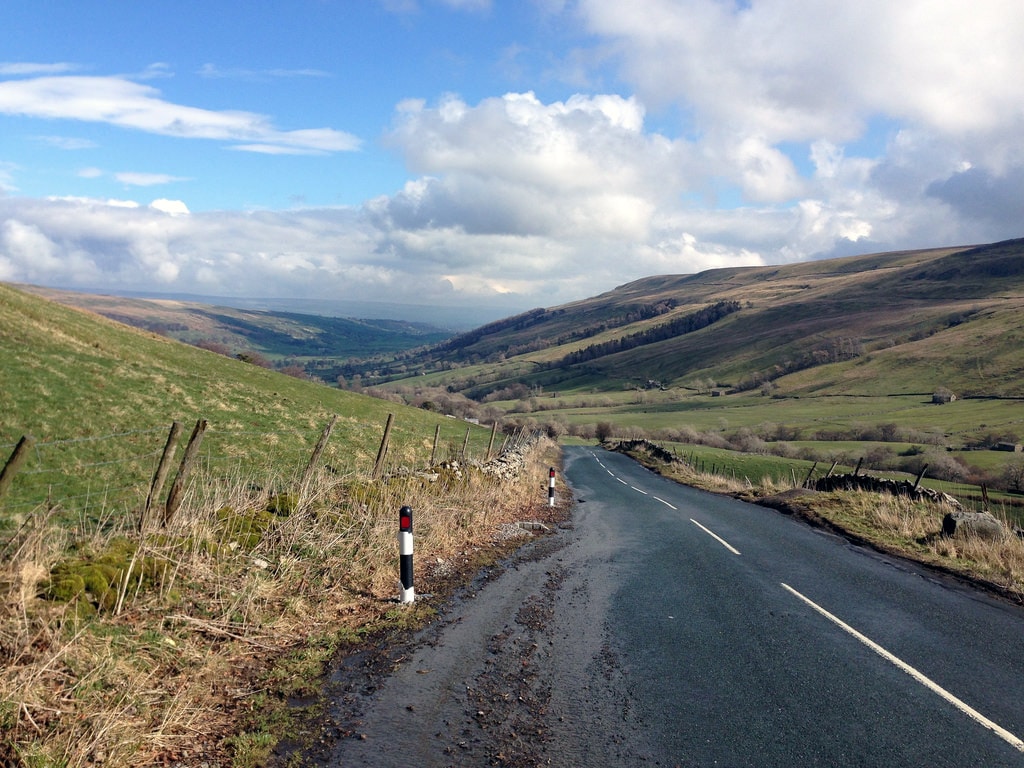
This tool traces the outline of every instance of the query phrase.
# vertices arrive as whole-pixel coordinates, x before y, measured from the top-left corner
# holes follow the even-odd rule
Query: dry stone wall
[[[962,508],[960,502],[948,494],[903,480],[899,481],[891,479],[858,474],[842,474],[823,477],[813,482],[812,486],[818,491],[858,490],[885,493],[892,495],[906,496],[912,499],[929,501],[938,504],[946,504],[956,509]]]

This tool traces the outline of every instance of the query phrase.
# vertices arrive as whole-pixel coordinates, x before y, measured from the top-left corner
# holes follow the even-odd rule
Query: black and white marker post
[[[549,471],[549,482],[548,493],[549,507],[555,507],[555,468],[551,467]]]
[[[401,591],[400,602],[404,604],[415,602],[415,595],[413,581],[413,544],[412,521],[412,509],[408,506],[403,506],[400,511],[400,523],[399,538]]]

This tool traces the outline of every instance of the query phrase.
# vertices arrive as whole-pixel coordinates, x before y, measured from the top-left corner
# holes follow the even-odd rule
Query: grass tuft
[[[262,765],[275,744],[310,710],[288,705],[298,697],[310,697],[314,710],[324,668],[336,652],[383,628],[412,628],[430,619],[436,609],[422,600],[409,607],[398,605],[397,512],[403,504],[414,507],[419,592],[441,586],[439,563],[473,564],[492,550],[500,525],[537,515],[546,469],[554,460],[555,444],[546,441],[533,447],[525,469],[516,480],[498,480],[468,466],[435,480],[411,472],[376,480],[323,470],[300,492],[264,490],[248,480],[229,486],[198,477],[168,529],[139,533],[124,516],[112,515],[102,526],[85,519],[71,529],[54,515],[31,518],[9,546],[14,555],[0,567],[0,754],[15,766],[135,765],[175,761],[187,764],[218,761],[236,766]]]
[[[815,524],[825,523],[888,552],[942,568],[996,589],[1018,601],[1024,600],[1024,539],[1013,533],[1016,518],[1009,517],[1005,512],[998,514],[1008,533],[1001,541],[992,541],[971,535],[948,538],[941,534],[944,514],[953,511],[951,506],[886,494],[857,491],[838,491],[829,493],[805,492],[800,494],[798,504],[785,504],[787,510],[805,517]],[[731,466],[723,466],[729,474],[701,471],[682,461],[664,462],[643,449],[629,451],[630,455],[650,468],[679,482],[712,492],[730,495],[756,503],[784,493],[804,489],[794,474],[763,474],[754,482],[747,478],[738,479]]]

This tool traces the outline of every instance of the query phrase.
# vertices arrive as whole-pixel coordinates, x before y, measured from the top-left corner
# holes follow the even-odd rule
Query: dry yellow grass
[[[268,492],[254,492],[240,479],[229,486],[195,487],[169,529],[138,534],[127,530],[61,530],[41,516],[13,540],[0,573],[0,764],[19,766],[130,766],[172,761],[194,764],[232,759],[235,765],[256,765],[288,724],[270,722],[286,696],[315,689],[323,666],[335,649],[389,623],[417,621],[430,611],[421,600],[413,606],[398,606],[397,514],[402,504],[414,507],[417,592],[430,591],[440,564],[476,563],[495,541],[499,526],[540,514],[548,506],[542,489],[557,447],[546,441],[532,448],[523,472],[513,481],[498,481],[475,470],[443,470],[435,482],[416,475],[381,481],[321,474],[305,489],[277,501],[289,514],[267,514],[275,501]],[[127,539],[134,543],[122,575],[145,564],[152,576],[151,582],[122,580],[101,614],[91,616],[94,600],[66,603],[38,597],[55,566],[72,558],[95,558]]]
[[[818,518],[892,553],[939,567],[996,588],[1018,601],[1024,601],[1024,540],[1009,532],[1013,526],[1006,524],[1008,534],[1000,541],[992,541],[973,536],[947,538],[941,535],[943,516],[952,509],[944,505],[878,493],[845,492],[817,493],[800,496],[799,505],[809,516]],[[794,483],[785,483],[767,478],[756,485],[729,477],[697,471],[683,463],[667,465],[642,452],[633,452],[633,456],[651,468],[682,483],[713,492],[731,495],[753,502],[796,488]]]

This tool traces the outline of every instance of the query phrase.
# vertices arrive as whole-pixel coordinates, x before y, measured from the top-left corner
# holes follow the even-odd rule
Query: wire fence
[[[97,507],[107,508],[138,503],[139,492],[145,501],[147,473],[150,479],[161,454],[167,428],[154,428],[89,437],[32,442],[20,470],[13,479],[2,502],[4,512],[9,515],[23,514],[40,506],[53,507],[59,505],[69,510],[87,513]],[[17,445],[0,445],[0,455],[9,454]]]
[[[157,475],[168,452],[172,462],[182,457],[180,447],[189,434],[178,440],[166,425],[151,428],[94,436],[0,444],[0,532],[15,527],[39,510],[56,511],[59,517],[88,525],[101,525],[122,515],[141,515],[154,492],[169,495],[166,487],[157,488]],[[338,475],[379,470],[388,463],[422,464],[474,451],[482,457],[486,431],[478,428],[473,443],[468,425],[463,441],[455,440],[456,425],[447,426],[446,443],[439,446],[441,427],[433,433],[392,447],[387,444],[390,419],[381,442],[381,425],[346,419],[340,423],[331,442],[326,439],[330,429],[313,421],[276,430],[252,430],[236,424],[206,426],[189,470],[193,492],[206,496],[220,488],[284,489],[295,485],[310,468],[314,448],[319,469]],[[183,464],[169,471],[182,473]]]

